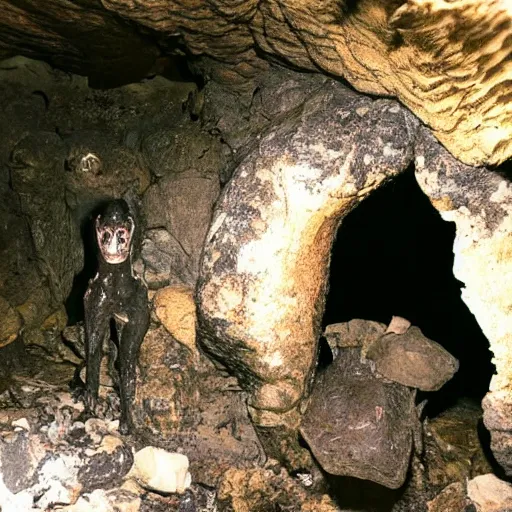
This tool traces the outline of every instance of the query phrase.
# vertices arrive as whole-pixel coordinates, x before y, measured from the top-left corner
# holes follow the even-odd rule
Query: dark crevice
[[[421,329],[426,336],[439,343],[460,361],[460,368],[455,377],[436,393],[428,393],[427,416],[435,415],[456,402],[458,398],[469,398],[479,403],[489,388],[489,382],[494,371],[488,342],[474,317],[461,298],[461,289],[465,286],[453,276],[453,245],[456,224],[443,221],[419,187],[412,168],[375,192],[346,217],[339,229],[332,252],[330,286],[323,325],[359,318],[388,323],[393,315],[405,317]]]

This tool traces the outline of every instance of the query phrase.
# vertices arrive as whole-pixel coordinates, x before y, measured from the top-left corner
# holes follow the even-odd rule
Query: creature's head
[[[135,223],[130,213],[127,203],[123,200],[116,200],[109,203],[101,214],[96,219],[96,223],[95,228],[97,241],[101,254],[106,262],[112,264],[118,264],[124,262],[129,258],[133,234],[135,227]]]

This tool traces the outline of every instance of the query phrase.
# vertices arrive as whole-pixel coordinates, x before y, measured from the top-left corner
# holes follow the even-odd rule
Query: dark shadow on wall
[[[410,168],[391,182],[377,190],[346,217],[338,231],[332,252],[330,286],[327,298],[324,325],[360,318],[388,323],[393,315],[405,317],[421,329],[426,336],[438,342],[459,359],[460,369],[453,379],[437,393],[428,393],[427,416],[433,416],[453,404],[458,398],[467,397],[479,402],[488,390],[491,377],[494,372],[489,345],[476,320],[461,298],[461,289],[465,286],[453,276],[453,245],[456,224],[443,221],[419,187],[415,178],[414,169]]]

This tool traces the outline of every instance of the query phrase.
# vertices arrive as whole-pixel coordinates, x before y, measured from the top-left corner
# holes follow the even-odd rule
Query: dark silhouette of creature
[[[135,221],[126,202],[122,200],[116,200],[109,203],[95,221],[95,231],[98,248],[98,272],[90,282],[84,297],[86,359],[87,370],[85,397],[86,410],[93,415],[97,405],[103,342],[110,329],[110,320],[115,320],[119,339],[118,358],[120,399],[121,407],[120,432],[127,433],[133,429],[131,406],[135,395],[136,383],[136,368],[140,346],[143,340],[149,325],[149,310],[146,287],[140,279],[134,275],[132,265],[132,256],[135,227]]]

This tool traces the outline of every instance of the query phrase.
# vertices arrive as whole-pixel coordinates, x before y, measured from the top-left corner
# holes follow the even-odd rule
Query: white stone
[[[106,493],[103,489],[98,489],[93,492],[80,497],[75,504],[62,508],[61,510],[69,512],[116,512],[116,508],[111,503]]]
[[[134,463],[127,477],[134,478],[143,488],[165,493],[182,493],[191,485],[191,476],[188,471],[189,465],[189,461],[186,455],[178,453],[172,453],[156,447],[148,446],[137,452],[134,456]]]
[[[10,424],[14,427],[18,427],[26,431],[30,431],[30,426],[27,419],[25,418],[21,418],[17,420],[15,420]]]
[[[1,477],[0,478],[0,510],[3,512],[17,512],[33,510],[32,506],[33,504],[33,496],[27,492],[23,491],[14,495],[5,485]]]

